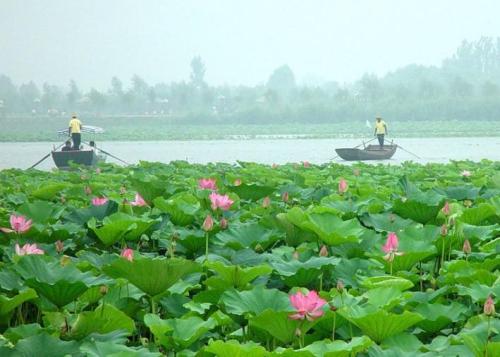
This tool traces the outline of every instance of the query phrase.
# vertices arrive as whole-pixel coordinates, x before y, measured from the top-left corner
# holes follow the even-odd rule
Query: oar
[[[378,138],[372,138],[372,139],[366,142],[364,142],[352,148],[357,148],[370,142]],[[330,161],[335,159],[339,157],[339,155],[336,156],[330,159]]]
[[[33,165],[30,167],[28,168],[31,169],[35,167],[45,160],[51,155],[52,151],[50,152],[37,162]],[[54,151],[56,151],[65,144],[65,142],[63,143],[53,150]]]
[[[405,149],[401,146],[398,144],[397,143],[397,147],[410,154],[414,156],[419,159],[423,159],[422,158],[415,154]]]
[[[111,157],[127,165],[131,165],[130,164],[123,160],[104,150],[100,148],[98,148],[96,149]],[[86,142],[84,143],[90,146],[90,144]]]

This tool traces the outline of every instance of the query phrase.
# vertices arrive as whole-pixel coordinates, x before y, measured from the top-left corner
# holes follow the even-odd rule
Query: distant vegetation
[[[264,84],[253,87],[241,86],[211,86],[205,80],[206,69],[201,57],[195,57],[191,63],[192,72],[189,80],[180,82],[149,84],[137,74],[132,77],[130,86],[125,85],[121,79],[113,77],[108,90],[100,91],[94,88],[85,92],[81,91],[76,81],[71,80],[68,87],[61,87],[45,82],[41,89],[33,82],[15,85],[7,75],[0,75],[0,115],[4,117],[28,116],[43,117],[49,116],[60,117],[74,111],[87,117],[136,115],[136,125],[144,117],[157,117],[172,124],[246,124],[331,123],[359,121],[363,123],[377,114],[394,121],[429,121],[468,120],[491,121],[500,119],[500,38],[482,38],[474,42],[464,41],[453,56],[443,61],[441,67],[409,65],[381,77],[368,73],[354,83],[340,84],[336,82],[328,82],[316,85],[297,85],[292,69],[286,65],[277,68]]]

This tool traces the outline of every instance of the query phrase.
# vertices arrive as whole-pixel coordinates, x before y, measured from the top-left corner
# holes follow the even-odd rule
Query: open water
[[[186,160],[193,163],[224,162],[234,163],[238,160],[264,163],[268,164],[307,161],[316,164],[332,161],[337,162],[348,163],[339,158],[333,159],[336,155],[334,148],[345,147],[354,147],[362,141],[358,139],[296,139],[223,140],[203,141],[113,142],[98,142],[97,146],[130,163],[134,164],[141,160],[163,162],[167,163],[174,160]],[[471,138],[407,138],[394,140],[404,149],[419,156],[418,158],[399,148],[391,160],[379,161],[371,161],[371,163],[397,164],[410,160],[421,163],[436,162],[444,163],[450,160],[469,160],[478,161],[485,159],[500,161],[500,137],[475,137]],[[0,146],[0,169],[13,168],[27,168],[51,151],[54,143],[44,142],[2,142]],[[48,171],[55,166],[50,157],[37,167]],[[112,158],[108,158],[108,162],[118,162]]]

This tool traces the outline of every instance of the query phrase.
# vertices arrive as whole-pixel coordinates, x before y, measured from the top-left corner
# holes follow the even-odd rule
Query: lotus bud
[[[259,252],[259,253],[264,251],[263,247],[259,244],[261,243],[258,243],[255,247],[255,249],[254,247],[255,252]]]
[[[289,201],[289,193],[285,191],[282,195],[282,201],[286,203]]]
[[[345,286],[344,285],[343,281],[339,279],[337,282],[336,287],[337,291],[340,293],[342,293],[344,289]]]
[[[220,221],[220,228],[223,230],[227,229],[228,225],[228,223],[227,219],[223,218]]]
[[[454,226],[456,222],[455,220],[455,216],[453,215],[451,216],[450,216],[448,221],[451,228],[452,227]]]
[[[263,208],[268,208],[270,206],[271,202],[270,198],[268,197],[270,196],[266,196],[263,200],[262,205]]]
[[[483,309],[485,315],[487,316],[491,316],[495,315],[495,303],[490,294],[485,302]]]
[[[203,223],[202,228],[203,230],[207,232],[212,230],[213,228],[214,222],[211,216],[212,215],[207,215]]]
[[[108,293],[109,289],[107,285],[101,285],[99,289],[100,294],[102,295],[106,295]]]
[[[299,255],[298,251],[295,250],[292,255],[292,258],[295,260],[299,260]]]
[[[86,195],[90,195],[92,194],[92,190],[90,186],[85,186],[84,191]]]
[[[71,258],[69,256],[63,255],[65,256],[61,257],[60,261],[60,265],[64,267],[65,266],[66,266],[71,263]]]
[[[463,252],[467,255],[471,254],[472,251],[470,243],[468,239],[465,239],[464,243],[463,244]]]
[[[300,337],[302,334],[302,332],[300,328],[296,328],[294,334],[296,335],[294,336]]]
[[[341,195],[348,191],[348,184],[346,180],[342,178],[341,178],[338,184],[338,191]]]
[[[329,255],[327,247],[324,245],[323,244],[319,252],[319,256],[323,257],[327,257]]]
[[[124,248],[126,249],[123,249],[120,255],[121,255],[121,257],[131,262],[133,261],[133,257],[134,253],[132,249],[128,248]]]
[[[353,170],[354,177],[355,176],[357,177],[360,176],[360,170],[356,168],[356,169]]]
[[[473,203],[471,200],[464,200],[463,205],[466,207],[471,207]]]
[[[125,186],[121,186],[120,189],[120,195],[125,195],[127,191],[126,192],[126,188]]]
[[[58,240],[55,242],[55,246],[57,253],[62,253],[64,250],[64,245],[62,241]]]
[[[303,167],[306,168],[310,167],[310,163],[307,161],[303,161]]]
[[[441,236],[445,237],[448,233],[448,228],[446,224],[443,224],[441,227],[440,232]]]
[[[441,210],[444,215],[447,216],[450,214],[451,210],[450,211],[450,206],[448,201],[446,201],[442,209]]]
[[[240,180],[239,178],[234,181],[234,186],[240,186],[242,183],[241,178]]]
[[[337,307],[336,307],[331,303],[330,302],[329,307],[332,312],[335,312],[337,309]]]
[[[403,196],[399,199],[401,199],[401,203],[402,201],[403,203],[407,201],[407,197],[405,196]]]
[[[279,165],[275,163],[273,163],[272,166],[273,169],[275,169],[279,167]]]
[[[60,201],[62,204],[66,203],[66,199],[64,195],[61,195],[60,197]]]

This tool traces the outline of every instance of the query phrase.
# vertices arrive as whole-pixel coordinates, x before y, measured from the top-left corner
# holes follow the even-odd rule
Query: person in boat
[[[71,119],[69,123],[69,133],[72,139],[73,143],[73,148],[74,150],[78,150],[80,149],[81,139],[81,132],[82,124],[80,120],[78,118],[76,114],[73,114]]]
[[[71,147],[71,142],[72,141],[68,140],[65,142],[65,146],[62,147],[61,151],[69,151],[73,150],[72,145]]]
[[[374,134],[377,138],[379,143],[380,149],[383,149],[384,145],[384,141],[385,135],[387,135],[388,134],[387,125],[382,119],[381,117],[376,117],[375,128]]]

